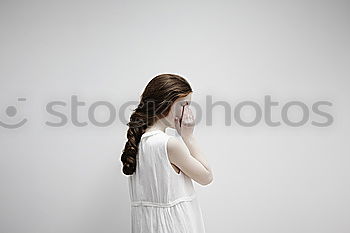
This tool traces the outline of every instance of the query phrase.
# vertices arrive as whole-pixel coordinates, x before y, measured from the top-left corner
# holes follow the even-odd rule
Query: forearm
[[[195,158],[207,169],[208,173],[211,177],[213,176],[211,167],[210,166],[203,153],[199,146],[199,145],[195,137],[193,136],[187,138],[183,138],[183,142],[184,141],[192,156]]]

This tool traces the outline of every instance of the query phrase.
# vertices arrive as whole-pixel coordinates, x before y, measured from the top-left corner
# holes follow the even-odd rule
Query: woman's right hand
[[[192,112],[188,105],[183,106],[183,110],[182,119],[175,117],[175,127],[179,135],[184,139],[188,139],[193,136],[193,133],[195,124],[195,120]]]

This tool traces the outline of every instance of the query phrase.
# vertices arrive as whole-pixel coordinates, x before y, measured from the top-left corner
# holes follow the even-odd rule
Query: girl
[[[128,140],[125,145],[121,158],[123,165],[123,174],[129,175],[128,179],[131,204],[131,233],[205,233],[205,229],[201,211],[192,180],[202,185],[209,185],[213,179],[212,170],[199,148],[193,134],[194,126],[194,118],[190,107],[192,90],[189,84],[183,77],[173,74],[162,74],[155,77],[149,82],[141,96],[140,103],[131,115],[127,135]],[[173,130],[173,135],[166,133],[166,127]]]

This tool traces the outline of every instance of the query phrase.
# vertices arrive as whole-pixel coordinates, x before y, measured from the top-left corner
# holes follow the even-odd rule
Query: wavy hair
[[[152,126],[157,120],[167,116],[173,103],[179,98],[186,96],[193,91],[189,83],[181,76],[173,74],[160,74],[153,78],[146,86],[142,94],[137,108],[133,110],[133,112],[130,117],[130,121],[126,124],[130,127],[127,131],[127,141],[121,155],[121,161],[123,164],[122,172],[126,175],[132,175],[136,169],[136,156],[138,152],[138,146],[142,135],[148,127]]]

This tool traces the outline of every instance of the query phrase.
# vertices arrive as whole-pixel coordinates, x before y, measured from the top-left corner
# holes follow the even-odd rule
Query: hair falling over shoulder
[[[123,165],[122,172],[126,175],[132,175],[136,169],[136,157],[140,140],[142,135],[148,127],[153,125],[155,121],[164,117],[167,116],[173,103],[179,98],[187,95],[192,92],[192,88],[185,78],[175,74],[160,74],[149,81],[143,92],[139,103],[136,109],[134,109],[127,124],[128,128],[127,133],[127,141],[121,155],[121,161]]]

